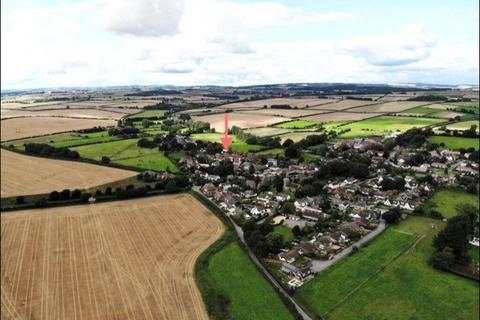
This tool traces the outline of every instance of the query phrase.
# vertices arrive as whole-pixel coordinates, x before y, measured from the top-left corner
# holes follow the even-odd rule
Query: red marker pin
[[[231,145],[232,141],[231,137],[229,137],[228,132],[228,113],[224,113],[224,135],[221,139],[221,141],[225,149],[229,149],[227,148]]]

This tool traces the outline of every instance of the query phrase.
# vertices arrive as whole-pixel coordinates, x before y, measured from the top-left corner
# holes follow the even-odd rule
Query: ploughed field
[[[223,234],[223,227],[220,221],[202,205],[189,195],[181,194],[98,204],[2,213],[1,226],[1,281],[2,285],[1,314],[3,319],[209,319],[201,296],[196,286],[193,271],[196,257]]]
[[[1,152],[1,197],[7,197],[21,195],[28,195],[46,193],[56,190],[60,191],[64,189],[86,188],[104,184],[136,175],[136,172],[77,162],[42,158],[23,155],[2,149]]]

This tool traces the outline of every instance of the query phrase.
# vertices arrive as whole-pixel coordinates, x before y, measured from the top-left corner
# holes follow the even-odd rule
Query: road
[[[370,241],[385,230],[386,226],[384,221],[382,219],[377,227],[377,228],[348,247],[343,250],[338,254],[331,260],[312,260],[312,269],[315,273],[319,273],[340,260],[345,257],[352,252],[352,247],[355,246],[360,247]]]
[[[298,312],[303,318],[305,320],[311,320],[313,319],[304,312],[303,310],[295,301],[290,295],[264,267],[245,242],[243,230],[238,226],[235,223],[232,218],[221,209],[217,204],[201,193],[200,188],[193,186],[192,190],[207,200],[225,214],[232,223],[237,234],[242,243],[245,245],[248,254],[250,258],[264,274],[271,283],[292,303],[295,307]]]

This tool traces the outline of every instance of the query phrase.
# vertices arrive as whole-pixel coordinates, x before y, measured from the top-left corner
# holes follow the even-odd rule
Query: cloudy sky
[[[1,51],[1,89],[71,86],[89,86],[146,84],[203,85],[235,85],[298,82],[338,82],[393,83],[417,82],[445,84],[479,84],[479,0],[404,0],[400,1],[380,0],[359,1],[355,0],[252,1],[208,0],[2,0]]]

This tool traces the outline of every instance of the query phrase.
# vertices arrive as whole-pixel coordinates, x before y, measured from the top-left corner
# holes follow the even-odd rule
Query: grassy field
[[[262,155],[277,156],[275,155],[284,156],[284,149],[282,148],[272,148],[274,149],[270,149],[258,152],[257,154]]]
[[[444,225],[437,220],[412,216],[391,229],[396,231],[414,234],[419,239],[417,243],[362,286],[341,304],[327,315],[328,319],[350,320],[357,319],[388,319],[392,320],[413,319],[437,320],[444,319],[478,319],[479,305],[479,284],[472,280],[436,270],[429,265],[428,261],[433,251],[432,242],[433,238]],[[386,238],[380,238],[370,245],[373,246]],[[431,224],[438,225],[433,230]]]
[[[229,300],[228,308],[230,317],[228,318],[233,320],[254,319],[294,319],[278,296],[277,292],[259,272],[249,259],[247,255],[239,246],[236,242],[231,242],[218,252],[211,256],[208,265],[208,279],[204,279],[216,288],[225,297]]]
[[[476,125],[477,127],[477,133],[479,130],[479,120],[469,120],[471,121],[466,121],[450,124],[446,126],[447,129],[454,130],[463,130],[470,129],[472,125]]]
[[[401,112],[401,114],[405,114],[424,115],[434,115],[434,114],[442,112],[442,110],[427,108],[429,107],[415,107]]]
[[[479,102],[453,102],[446,105],[449,107],[458,107],[458,109],[463,109],[470,110],[476,113],[477,114],[479,114],[480,108]]]
[[[428,138],[428,141],[432,143],[438,143],[436,144],[444,143],[446,148],[455,150],[456,149],[464,148],[468,148],[472,147],[478,150],[479,148],[479,140],[476,138],[450,137],[442,136],[432,136]]]
[[[428,212],[431,210],[436,210],[440,212],[445,218],[449,218],[454,216],[458,214],[456,208],[460,204],[471,204],[475,205],[479,208],[479,200],[475,195],[471,194],[459,189],[445,189],[436,192],[425,204],[425,211]]]
[[[232,139],[232,143],[230,147],[234,152],[248,152],[261,150],[264,147],[260,145],[256,145],[248,144],[234,135],[229,135]],[[221,143],[221,137],[223,137],[223,133],[203,133],[199,134],[194,134],[190,136],[194,140],[200,140]]]
[[[89,144],[108,142],[112,141],[119,140],[119,138],[115,136],[109,136],[107,131],[100,131],[102,132],[88,133],[85,134],[73,132],[56,134],[44,136],[39,137],[16,140],[11,143],[5,143],[5,145],[13,144],[17,148],[23,149],[24,144],[29,143],[45,143],[55,147],[71,147],[84,145]]]
[[[306,306],[316,314],[323,315],[329,312],[349,294],[364,282],[375,276],[383,267],[391,262],[394,258],[400,254],[416,240],[415,236],[397,232],[392,229],[388,229],[369,245],[361,249],[359,253],[344,259],[315,277],[315,279],[309,282],[296,291],[295,296],[302,304]]]
[[[165,113],[165,111],[163,110],[146,110],[141,112],[133,114],[127,117],[130,119],[143,118],[150,118],[163,117]]]
[[[104,156],[109,157],[112,162],[139,168],[142,169],[148,169],[162,171],[168,170],[172,172],[177,172],[178,170],[175,164],[160,151],[156,148],[143,148],[137,147],[137,139],[126,139],[128,140],[123,140],[77,147],[72,148],[80,153],[81,157],[99,161]]]
[[[345,129],[351,129],[351,131],[342,134],[341,137],[343,138],[364,137],[374,135],[388,135],[393,133],[396,131],[405,131],[414,127],[423,127],[435,124],[440,122],[443,120],[437,119],[418,118],[408,117],[396,117],[382,116],[351,123],[340,128]]]
[[[295,121],[291,121],[283,123],[276,125],[276,127],[286,129],[302,129],[309,128],[313,127],[317,125],[317,123],[313,121],[303,120],[293,120]]]
[[[284,243],[287,243],[293,240],[294,236],[291,229],[287,227],[282,225],[277,225],[279,226],[275,226],[274,229],[273,233],[282,235]]]

